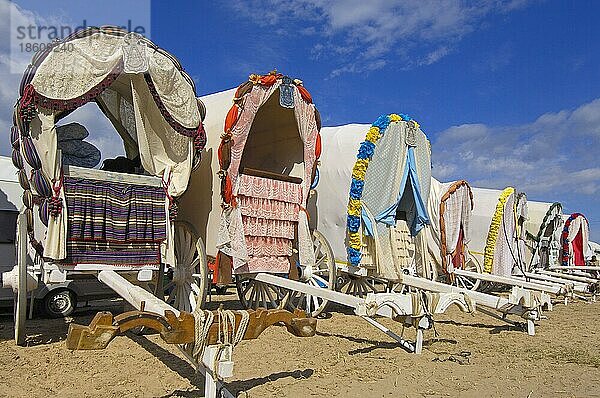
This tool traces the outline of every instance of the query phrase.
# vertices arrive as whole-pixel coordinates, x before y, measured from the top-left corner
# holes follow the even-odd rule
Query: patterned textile
[[[265,257],[254,257],[249,259],[248,263],[237,269],[235,273],[248,273],[261,271],[262,272],[279,273],[283,273],[287,274],[290,268],[290,264],[289,257],[274,257],[269,256]]]
[[[256,257],[259,256],[290,256],[292,253],[292,240],[284,238],[274,238],[266,236],[252,236],[246,235],[245,239],[246,241],[248,255]]]
[[[135,266],[156,265],[160,264],[160,243],[150,242],[137,242],[122,244],[117,243],[99,242],[67,241],[67,250],[68,256],[64,261],[65,265],[74,264],[105,264],[119,266]]]
[[[516,227],[514,214],[515,196],[513,193],[505,200],[504,209],[500,223],[499,232],[495,245],[495,249],[493,255],[493,261],[492,274],[499,276],[511,276],[516,256],[517,258],[515,237]]]
[[[294,232],[295,222],[291,221],[274,219],[267,219],[243,216],[242,218],[246,234],[251,236],[293,239],[294,237]]]
[[[299,206],[295,203],[289,203],[280,201],[244,196],[237,196],[237,202],[243,216],[250,216],[260,218],[294,221],[298,221]]]
[[[300,185],[288,182],[253,176],[243,175],[240,179],[239,184],[238,195],[240,195],[255,198],[267,199],[296,204],[302,203],[302,190]]]
[[[292,244],[298,222],[298,217],[303,199],[302,186],[298,184],[241,174],[238,180],[238,193],[237,200],[241,210],[244,234],[248,259],[247,264],[236,269],[236,273],[257,272],[288,272],[290,264],[289,257],[292,253]]]
[[[68,177],[63,180],[68,212],[68,229],[67,256],[66,263],[89,263],[131,265],[158,264],[160,260],[160,245],[167,237],[166,225],[165,194],[162,188]]]

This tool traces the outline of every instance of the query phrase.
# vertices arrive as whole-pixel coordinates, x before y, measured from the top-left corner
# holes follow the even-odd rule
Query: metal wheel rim
[[[60,292],[52,297],[52,298],[49,302],[49,310],[56,314],[62,314],[73,304],[68,292]]]

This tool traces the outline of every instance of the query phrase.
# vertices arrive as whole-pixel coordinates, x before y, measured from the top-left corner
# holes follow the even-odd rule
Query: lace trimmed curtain
[[[515,200],[515,195],[511,194],[505,203],[494,252],[492,274],[500,276],[511,276],[514,263],[514,257],[516,257],[515,230],[516,228],[514,212]]]

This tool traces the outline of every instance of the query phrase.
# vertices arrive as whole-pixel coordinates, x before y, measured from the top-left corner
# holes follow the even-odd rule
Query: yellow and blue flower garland
[[[510,196],[515,193],[515,189],[512,187],[507,187],[502,192],[498,200],[488,233],[486,241],[486,245],[484,251],[484,273],[492,273],[495,247],[500,231],[500,227],[503,221],[505,204]],[[512,211],[514,217],[514,205]]]
[[[356,161],[352,171],[352,180],[350,188],[347,214],[347,224],[348,244],[347,253],[349,263],[354,266],[360,265],[361,255],[360,250],[361,240],[359,230],[361,223],[361,214],[362,210],[361,199],[365,181],[364,180],[369,163],[373,156],[376,144],[384,135],[386,130],[391,122],[405,121],[407,122],[413,120],[410,116],[403,114],[380,115],[371,126],[359,148]]]

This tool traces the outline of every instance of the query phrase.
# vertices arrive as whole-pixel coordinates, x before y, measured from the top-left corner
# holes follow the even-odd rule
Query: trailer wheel
[[[310,285],[326,289],[334,290],[336,283],[336,270],[335,259],[332,248],[323,234],[316,230],[313,233],[313,245],[315,257],[315,263],[312,267],[299,265],[299,280]],[[328,303],[325,299],[299,292],[289,291],[288,307],[293,310],[298,308],[305,311],[309,317],[316,317],[324,311]]]
[[[164,270],[164,274],[160,276],[158,286],[162,286],[162,293],[166,302],[181,311],[193,312],[197,305],[204,306],[209,285],[208,276],[208,268],[204,243],[190,223],[176,220],[174,227],[175,231],[174,237],[175,265]]]
[[[59,318],[68,316],[72,314],[76,307],[76,297],[74,293],[67,289],[57,289],[49,292],[43,299],[43,311],[48,317],[55,318]]]

